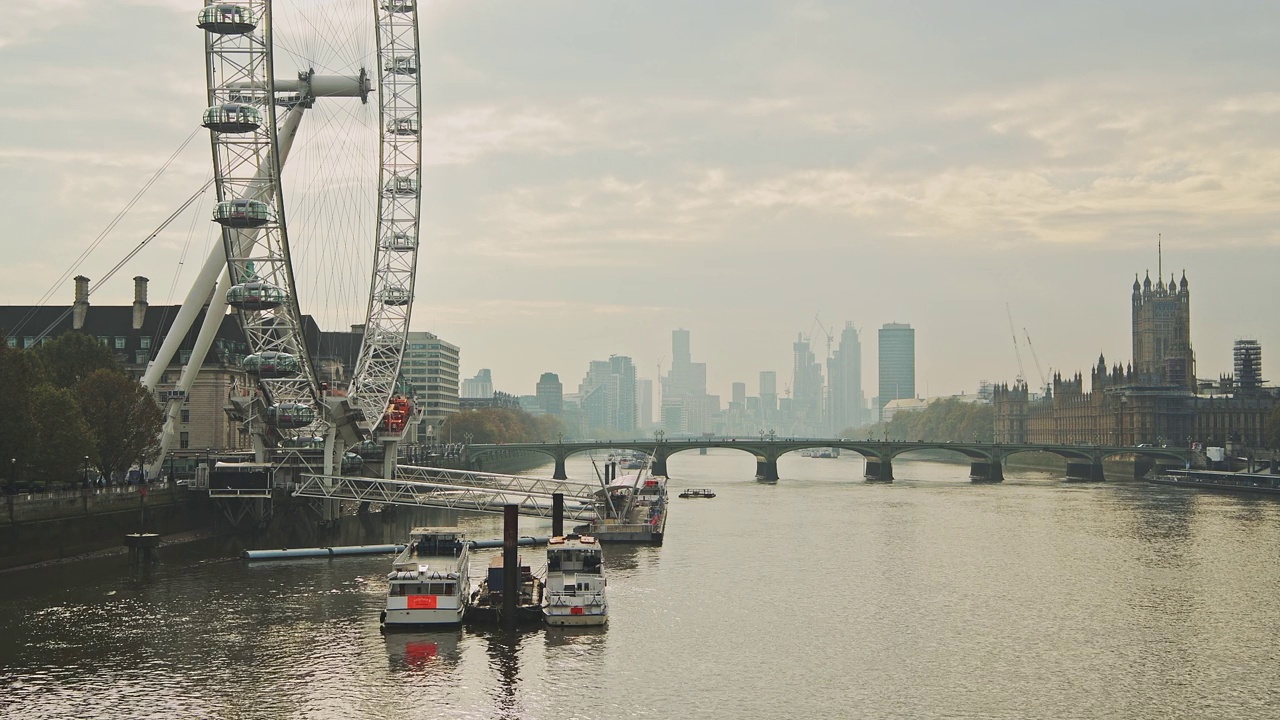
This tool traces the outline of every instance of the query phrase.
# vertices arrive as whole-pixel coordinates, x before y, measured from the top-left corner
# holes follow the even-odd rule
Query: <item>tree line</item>
[[[436,435],[437,443],[464,442],[469,433],[471,443],[553,442],[565,431],[559,417],[548,415],[534,416],[522,410],[509,408],[482,408],[463,411],[450,415],[442,424]]]
[[[7,396],[0,417],[0,464],[7,483],[38,489],[76,484],[86,479],[89,470],[107,480],[118,479],[128,468],[155,460],[159,453],[163,411],[149,392],[127,373],[108,348],[95,338],[80,332],[69,332],[27,351],[0,345],[0,385]]]
[[[922,410],[902,411],[896,412],[888,423],[877,423],[857,429],[847,428],[840,434],[844,438],[901,441],[949,442],[979,442],[986,443],[994,441],[994,408],[991,404],[960,401],[952,398],[933,402]]]

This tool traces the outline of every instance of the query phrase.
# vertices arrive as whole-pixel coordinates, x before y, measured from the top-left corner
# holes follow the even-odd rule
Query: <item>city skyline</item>
[[[548,368],[572,378],[586,359],[618,354],[634,357],[638,375],[656,379],[671,328],[690,329],[711,372],[709,392],[725,397],[766,368],[787,373],[795,332],[809,333],[815,311],[834,326],[848,319],[864,332],[898,318],[917,328],[919,392],[946,395],[1018,374],[1003,304],[1033,338],[1045,366],[1070,370],[1127,353],[1129,327],[1113,311],[1134,271],[1157,270],[1156,237],[1164,233],[1164,270],[1195,275],[1196,362],[1201,375],[1230,371],[1233,339],[1246,336],[1275,347],[1280,332],[1250,308],[1277,307],[1280,293],[1267,275],[1280,259],[1272,172],[1280,147],[1271,130],[1280,107],[1270,73],[1278,52],[1263,28],[1276,27],[1280,9],[1262,7],[1235,14],[1188,6],[1008,7],[999,12],[930,2],[927,26],[879,3],[738,4],[731,24],[716,7],[649,3],[618,24],[607,9],[571,3],[553,8],[493,7],[445,2],[424,12],[426,101],[423,251],[413,326],[459,344],[465,377],[485,368],[524,387]],[[72,3],[75,13],[20,9],[0,35],[0,54],[13,70],[0,84],[21,101],[0,114],[0,182],[7,190],[11,256],[0,304],[31,305],[50,289],[55,303],[66,290],[56,279],[194,129],[205,103],[203,53],[187,2],[125,0],[117,4]],[[101,276],[201,183],[209,171],[208,144],[192,141],[166,176],[77,271],[94,280],[94,304],[127,304],[130,274],[151,277],[156,302],[176,301],[188,288],[190,261],[210,246],[207,202],[183,216],[109,284]],[[307,219],[306,178],[324,159],[325,111],[319,108],[284,179],[297,238],[302,310],[331,331],[362,321],[366,247],[335,243]],[[870,343],[864,342],[863,388],[875,383]],[[1048,29],[1036,47],[1026,44],[1026,26]],[[308,249],[312,237],[333,253]]]

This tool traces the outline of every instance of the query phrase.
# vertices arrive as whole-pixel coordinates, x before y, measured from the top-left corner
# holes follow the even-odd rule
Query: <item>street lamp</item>
[[[774,429],[770,429],[768,433],[770,443],[771,441],[772,443],[775,439],[776,434]]]
[[[16,473],[16,458],[11,458],[11,472],[7,490],[7,494],[10,496],[14,495],[16,491],[16,482],[17,478]]]
[[[762,442],[764,441],[765,431],[761,428],[758,432],[760,437],[760,441]]]
[[[470,431],[464,434],[464,440],[467,446],[470,446],[473,435]]]
[[[561,432],[557,434],[558,442],[558,444],[563,444],[564,437],[563,432]]]
[[[83,475],[83,486],[87,488],[89,485],[88,473],[89,469],[89,456],[84,456]]]

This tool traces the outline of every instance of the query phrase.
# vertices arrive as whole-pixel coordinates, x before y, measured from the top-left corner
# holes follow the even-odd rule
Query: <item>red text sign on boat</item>
[[[437,609],[437,596],[433,595],[409,595],[407,598],[407,605],[408,609]]]

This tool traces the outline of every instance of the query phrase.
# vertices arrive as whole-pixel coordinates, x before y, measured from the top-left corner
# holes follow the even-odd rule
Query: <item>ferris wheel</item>
[[[396,442],[404,435],[412,409],[396,393],[413,302],[419,231],[421,174],[421,86],[419,81],[418,10],[415,0],[364,0],[365,24],[354,32],[348,27],[362,22],[349,10],[345,16],[327,6],[343,4],[343,0],[277,1],[274,16],[272,0],[209,3],[199,11],[197,26],[205,33],[208,105],[200,123],[210,131],[216,201],[213,214],[222,242],[208,258],[187,298],[197,306],[207,300],[205,321],[195,345],[196,369],[184,368],[177,393],[187,390],[229,304],[235,311],[250,349],[242,367],[257,383],[246,414],[253,423],[256,448],[293,447],[326,439],[348,445],[363,441]],[[362,340],[352,379],[344,397],[335,399],[322,384],[305,338],[295,257],[291,250],[282,171],[298,137],[303,114],[322,103],[367,105],[376,92],[377,176],[363,189],[376,209],[366,237],[358,239],[371,259]],[[162,347],[143,382],[151,387],[173,353]],[[321,281],[331,249],[311,250],[321,261],[303,281]],[[332,166],[330,152],[323,150],[308,185]],[[281,55],[297,63],[294,75],[276,77]],[[165,343],[185,334],[183,306]],[[353,37],[371,35],[374,47],[361,49]],[[317,69],[316,56],[326,54],[324,66]],[[193,325],[196,312],[191,309],[186,327]],[[332,56],[344,53],[348,56],[339,64]],[[298,32],[288,36],[289,19]],[[330,139],[344,143],[347,132]]]

